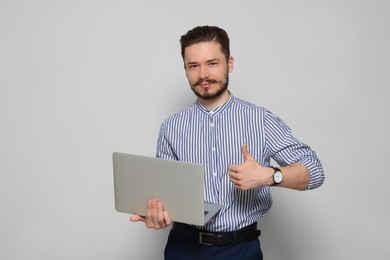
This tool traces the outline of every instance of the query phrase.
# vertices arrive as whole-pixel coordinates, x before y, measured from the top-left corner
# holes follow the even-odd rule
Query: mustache
[[[195,82],[192,86],[196,86],[201,84],[202,83],[206,82],[210,84],[214,84],[219,82],[218,81],[211,79],[199,79],[199,80]]]

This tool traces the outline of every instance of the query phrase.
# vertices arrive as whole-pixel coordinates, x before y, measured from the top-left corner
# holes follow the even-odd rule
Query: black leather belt
[[[257,229],[257,222],[251,225],[236,231],[228,232],[215,232],[203,231],[191,226],[182,223],[174,222],[172,228],[174,231],[186,236],[192,239],[196,242],[205,245],[227,245],[246,241],[257,240],[261,233],[261,231]]]

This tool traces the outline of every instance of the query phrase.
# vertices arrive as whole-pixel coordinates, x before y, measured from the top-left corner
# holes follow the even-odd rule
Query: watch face
[[[279,184],[282,180],[283,178],[283,176],[281,172],[279,171],[278,171],[274,173],[274,179],[275,183]]]

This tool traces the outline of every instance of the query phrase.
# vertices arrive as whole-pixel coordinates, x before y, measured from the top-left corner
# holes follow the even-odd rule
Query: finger
[[[242,147],[242,149],[241,149],[244,156],[245,160],[254,160],[254,159],[247,149],[247,145],[245,144],[243,144]]]
[[[239,186],[240,182],[239,178],[237,178],[239,175],[235,173],[229,173],[230,180],[235,186]]]
[[[237,173],[242,171],[242,166],[240,165],[232,165],[228,166],[228,172],[231,173]]]
[[[229,178],[231,182],[234,182],[235,181],[234,174],[233,172],[229,172]]]
[[[241,189],[242,187],[242,186],[241,182],[237,181],[233,181],[234,187],[238,189]]]
[[[165,227],[166,225],[164,218],[163,211],[163,206],[161,202],[158,202],[157,205],[157,221],[159,226],[161,227]]]
[[[138,215],[134,215],[130,217],[130,221],[133,222],[138,222],[142,221],[140,222],[145,222],[145,217],[143,217]]]
[[[152,200],[151,207],[151,214],[153,227],[156,229],[159,229],[160,227],[158,220],[158,213],[157,204],[157,200]]]
[[[229,172],[229,175],[230,179],[234,180],[238,180],[239,176],[239,174],[234,172]]]
[[[153,204],[155,200],[149,200],[148,203],[147,208],[147,212],[146,216],[145,223],[148,228],[152,228],[153,226]]]
[[[163,214],[164,220],[167,226],[169,226],[172,222],[169,216],[167,211],[163,211]]]

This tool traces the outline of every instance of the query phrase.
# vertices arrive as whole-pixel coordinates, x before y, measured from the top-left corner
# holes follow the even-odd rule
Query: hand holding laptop
[[[202,226],[213,218],[222,207],[222,205],[210,203],[206,203],[204,199],[204,166],[200,164],[151,157],[115,152],[114,151],[113,156],[115,207],[118,212],[135,214],[129,219],[134,222],[144,222],[147,227],[158,229],[167,227],[172,221]]]
[[[162,202],[157,200],[158,199],[152,199],[148,201],[147,208],[147,212],[146,217],[138,215],[133,215],[130,219],[130,221],[135,222],[144,222],[145,224],[148,228],[161,229],[165,228],[171,224],[172,222],[167,211],[164,210]]]

